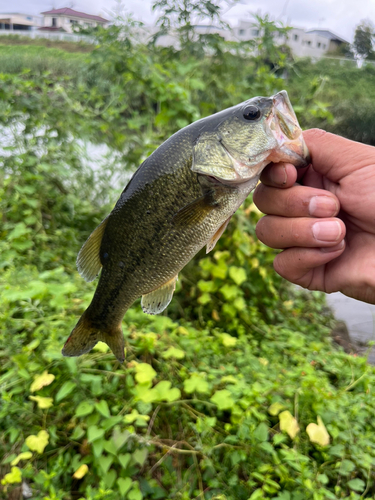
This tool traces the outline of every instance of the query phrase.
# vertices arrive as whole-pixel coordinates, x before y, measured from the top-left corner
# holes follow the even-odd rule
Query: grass
[[[57,45],[70,44],[74,44],[71,42],[56,42],[56,47],[50,47],[28,43],[22,46],[22,52],[19,45],[3,44],[3,40],[9,37],[0,37],[0,70],[2,73],[17,74],[22,73],[25,69],[29,69],[34,72],[41,73],[47,71],[59,76],[76,74],[82,71],[82,67],[85,63],[86,59],[86,54],[82,52],[69,52],[65,49],[61,48],[57,48]],[[27,42],[34,42],[28,38]]]
[[[88,53],[92,51],[95,45],[82,42],[75,42],[65,41],[51,40],[46,38],[42,38],[34,39],[24,36],[14,35],[3,35],[2,37],[0,33],[0,45],[15,46],[20,46],[20,45],[45,47],[50,48],[63,50],[67,52],[74,53]]]

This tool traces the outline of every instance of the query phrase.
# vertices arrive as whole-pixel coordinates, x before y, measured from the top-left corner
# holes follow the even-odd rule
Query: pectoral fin
[[[228,225],[230,220],[232,216],[231,216],[222,224],[216,232],[215,234],[207,244],[206,247],[206,254],[207,254],[213,249]]]
[[[173,218],[172,221],[173,224],[179,226],[189,226],[201,223],[219,204],[214,197],[214,191],[208,191],[204,196],[187,205],[177,212]]]
[[[93,281],[98,274],[102,266],[100,259],[100,247],[108,219],[108,217],[101,222],[101,223],[91,234],[78,253],[76,264],[80,275],[88,282]]]
[[[141,304],[142,308],[145,313],[154,315],[160,313],[168,306],[171,301],[175,288],[178,277],[177,275],[157,289],[147,294],[142,296]]]

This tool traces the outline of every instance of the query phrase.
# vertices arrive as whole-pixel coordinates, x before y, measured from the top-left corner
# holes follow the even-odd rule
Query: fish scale
[[[124,361],[124,341],[121,324],[125,312],[138,297],[142,295],[142,306],[145,312],[155,314],[165,309],[171,300],[179,272],[201,248],[207,245],[207,251],[212,249],[233,215],[257,183],[263,167],[272,161],[288,161],[298,166],[306,166],[308,159],[300,128],[285,91],[269,98],[257,97],[194,123],[176,133],[143,162],[125,188],[111,213],[92,234],[83,246],[77,258],[78,269],[84,278],[90,281],[101,271],[99,282],[91,303],[74,328],[63,349],[63,355],[76,356],[88,352],[100,339],[108,344],[119,361]]]

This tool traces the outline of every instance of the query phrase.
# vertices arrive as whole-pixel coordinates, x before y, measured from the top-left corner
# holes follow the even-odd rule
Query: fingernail
[[[273,183],[277,185],[285,185],[287,180],[287,175],[285,166],[278,165],[278,166],[271,169],[270,174],[270,178]]]
[[[317,241],[326,242],[333,242],[337,241],[341,234],[341,227],[338,221],[320,221],[313,224],[312,229],[314,237]]]
[[[340,243],[332,247],[326,247],[319,249],[324,253],[326,253],[335,252],[342,249],[343,248],[345,244],[344,240],[343,239]]]
[[[309,215],[317,217],[329,217],[335,215],[338,211],[338,204],[336,200],[330,197],[326,196],[315,196],[310,199],[309,205]]]

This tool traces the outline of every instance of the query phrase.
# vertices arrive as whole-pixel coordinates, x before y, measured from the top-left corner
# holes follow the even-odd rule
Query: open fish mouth
[[[303,137],[302,131],[299,125],[298,120],[293,109],[286,91],[281,91],[273,96],[273,108],[267,120],[269,127],[279,146],[276,152],[270,156],[270,160],[274,162],[286,161],[290,161],[298,168],[306,167],[311,161],[311,157]]]

